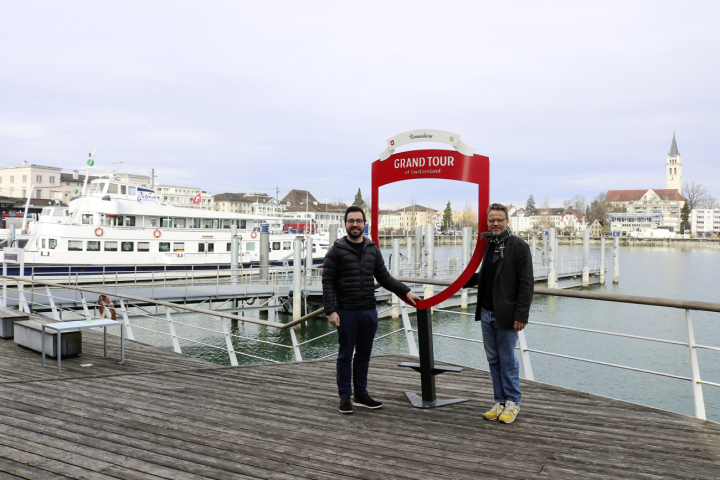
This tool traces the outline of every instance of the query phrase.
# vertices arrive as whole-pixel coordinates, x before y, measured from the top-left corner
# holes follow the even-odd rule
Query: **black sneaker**
[[[376,401],[369,396],[369,394],[364,394],[366,395],[358,396],[354,397],[354,402],[356,405],[365,407],[371,409],[379,409],[384,405],[380,402]]]
[[[353,413],[353,404],[350,399],[350,397],[341,397],[340,400],[339,408],[339,412],[345,414],[349,414]]]

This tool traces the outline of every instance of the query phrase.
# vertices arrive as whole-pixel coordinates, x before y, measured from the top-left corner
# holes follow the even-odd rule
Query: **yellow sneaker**
[[[500,423],[512,423],[515,419],[519,411],[520,406],[511,401],[507,401],[504,411],[500,415],[498,419]]]
[[[504,406],[503,405],[499,403],[495,403],[495,404],[492,409],[487,412],[483,415],[483,418],[487,420],[497,420],[503,411],[504,410]]]

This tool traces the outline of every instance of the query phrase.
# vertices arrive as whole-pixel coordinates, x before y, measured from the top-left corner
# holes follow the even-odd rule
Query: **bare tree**
[[[587,204],[586,199],[584,196],[579,195],[575,195],[572,199],[572,202],[573,208],[580,211],[585,212]]]
[[[694,182],[684,182],[682,190],[682,194],[688,205],[690,211],[705,204],[707,200],[708,194],[705,188],[701,184],[697,184]]]
[[[710,209],[715,209],[720,208],[720,201],[716,198],[709,194],[708,194],[701,205],[699,205],[700,207]]]

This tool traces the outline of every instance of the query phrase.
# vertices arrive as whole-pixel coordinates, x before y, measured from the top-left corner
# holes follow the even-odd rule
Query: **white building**
[[[608,213],[609,229],[610,232],[620,232],[625,235],[631,232],[638,232],[648,230],[656,229],[661,226],[663,219],[662,215],[658,213],[640,213],[618,212],[616,213]]]
[[[583,212],[573,209],[567,209],[562,215],[559,223],[558,228],[567,232],[583,232],[588,226],[587,218]]]
[[[163,185],[155,184],[155,192],[160,202],[167,203],[177,206],[199,208],[209,210],[213,210],[213,198],[209,193],[198,188],[182,186]],[[193,201],[199,193],[200,195],[201,203],[195,205]]]
[[[712,234],[720,235],[720,209],[693,209],[690,215],[691,233],[697,235],[708,236]]]
[[[402,217],[401,212],[394,210],[379,210],[378,215],[378,224],[379,232],[382,233],[393,231],[401,231],[401,221]]]
[[[20,166],[4,167],[0,168],[0,195],[15,198],[28,198],[33,187],[32,197],[38,199],[55,199],[67,201],[64,197],[65,190],[61,184],[61,168],[24,163]]]

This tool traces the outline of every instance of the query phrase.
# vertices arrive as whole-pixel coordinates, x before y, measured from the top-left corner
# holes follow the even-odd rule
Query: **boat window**
[[[173,245],[173,251],[176,252],[184,252],[184,242],[175,242]]]
[[[136,187],[130,186],[128,186],[128,195],[136,195]]]
[[[291,242],[283,242],[283,250],[291,250]]]
[[[210,252],[214,252],[214,243],[208,243],[207,246],[207,251]]]
[[[129,227],[134,227],[136,224],[135,220],[135,216],[126,216],[125,219],[125,225]]]
[[[112,219],[104,216],[102,217],[101,218],[101,225],[106,226],[107,226],[111,225]]]
[[[227,245],[227,250],[225,251],[230,252],[231,252],[232,248],[232,246],[230,242],[228,242]]]
[[[240,220],[240,227],[238,228],[245,229],[246,229],[246,220]]]
[[[185,228],[186,223],[186,219],[184,218],[175,218],[174,221],[174,228]]]
[[[138,242],[137,247],[137,251],[140,252],[149,252],[150,248],[149,247],[149,242]]]
[[[125,185],[121,185],[120,188],[120,192],[121,194],[125,194],[127,193],[126,188],[126,186]]]
[[[272,242],[272,250],[280,250],[280,248],[281,242]]]
[[[78,240],[69,240],[68,243],[68,251],[83,251],[83,242]]]
[[[192,228],[200,228],[200,219],[195,218],[194,220],[193,218],[193,224]]]
[[[51,209],[47,208],[44,208],[42,212],[42,216],[47,216],[51,215]]]
[[[130,252],[134,251],[134,242],[121,242],[121,247],[122,251],[126,252]]]
[[[117,219],[117,226],[123,226],[123,216],[118,216]]]
[[[161,221],[161,227],[166,228],[170,228],[171,224],[171,219],[169,218],[162,218]]]
[[[231,226],[233,222],[233,220],[229,219],[224,219],[223,222],[223,228],[227,229],[231,228]]]
[[[157,227],[157,218],[155,217],[150,217],[150,227],[153,228]]]
[[[159,245],[159,252],[169,252],[170,250],[170,243],[168,242],[160,242]]]
[[[87,241],[86,251],[100,251],[100,241]]]
[[[107,193],[112,194],[117,194],[118,192],[118,185],[113,183],[110,183],[107,190]]]
[[[82,224],[93,224],[93,214],[82,214]]]
[[[245,251],[255,251],[256,243],[257,242],[247,242]]]
[[[95,183],[91,185],[90,193],[96,193],[100,190],[102,183]]]
[[[48,244],[50,249],[55,249],[57,245],[57,239],[54,239],[50,238]]]
[[[217,229],[220,228],[220,220],[218,219],[214,219],[213,222],[213,228]]]
[[[212,228],[212,220],[210,219],[203,219],[202,222],[202,228],[206,229],[207,228]]]
[[[104,242],[104,250],[107,251],[116,251],[118,250],[117,243],[116,241],[108,241]]]
[[[205,252],[205,244],[203,243],[199,243],[198,246],[198,252],[202,253]]]

